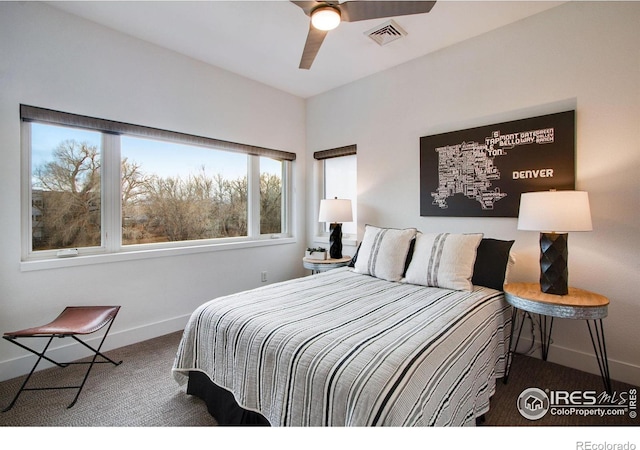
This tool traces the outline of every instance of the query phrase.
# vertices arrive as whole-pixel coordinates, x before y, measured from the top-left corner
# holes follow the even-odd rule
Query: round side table
[[[516,317],[518,310],[538,314],[540,318],[540,331],[542,343],[542,358],[546,361],[548,355],[554,318],[585,320],[587,325],[602,378],[607,392],[611,392],[611,384],[602,319],[606,317],[608,313],[609,299],[602,295],[569,286],[568,295],[547,294],[542,292],[538,283],[509,283],[504,286],[505,299],[513,307],[511,333],[505,378],[505,383],[509,373],[513,353],[517,347],[524,320],[524,316],[520,325],[520,329],[514,346],[512,347],[514,329],[517,328]]]
[[[306,257],[303,258],[303,265],[305,269],[311,270],[313,274],[326,271],[337,268],[347,266],[351,260],[351,256],[344,256],[339,259],[329,259],[321,260],[313,259]]]

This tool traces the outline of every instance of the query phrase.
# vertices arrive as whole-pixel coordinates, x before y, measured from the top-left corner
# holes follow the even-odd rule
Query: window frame
[[[29,106],[21,105],[21,250],[21,270],[25,271],[163,256],[206,252],[296,242],[292,229],[292,175],[295,153],[269,149],[134,125],[98,119]],[[247,236],[154,243],[122,245],[121,147],[120,135],[141,137],[209,148],[218,151],[227,151],[245,153],[248,161],[247,174],[248,187],[247,211],[248,219]],[[32,122],[101,132],[101,246],[79,247],[77,256],[64,258],[58,256],[59,249],[33,251],[32,160]],[[268,157],[282,162],[282,229],[280,233],[260,234],[260,157]],[[121,132],[94,128],[93,123],[122,128]],[[131,131],[150,131],[146,136],[126,131]],[[184,138],[191,142],[184,142],[179,139]]]
[[[253,194],[256,195],[258,200],[254,202],[249,201],[249,204],[257,208],[258,214],[253,214],[257,221],[255,234],[262,239],[275,239],[292,235],[292,218],[291,209],[293,204],[292,201],[292,164],[286,161],[278,160],[282,163],[281,178],[282,194],[281,203],[281,233],[261,233],[260,226],[260,201],[261,203],[259,182],[261,174],[260,165],[258,163],[258,171],[257,178],[254,177],[250,178],[258,180],[257,192]],[[259,162],[260,158],[267,156],[260,156],[255,161]]]
[[[314,216],[316,220],[320,205],[320,200],[326,197],[326,168],[325,161],[329,159],[350,156],[355,156],[357,165],[357,146],[356,144],[314,152],[314,158],[317,166],[318,182],[318,196]],[[318,222],[316,226],[316,236],[315,241],[319,242],[328,243],[330,233],[326,228],[326,224]],[[356,245],[357,239],[357,231],[354,233],[343,233],[343,243],[349,245]],[[352,200],[353,212],[357,230],[357,197]]]

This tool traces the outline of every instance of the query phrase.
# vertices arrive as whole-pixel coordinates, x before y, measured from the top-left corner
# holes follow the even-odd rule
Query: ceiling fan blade
[[[310,23],[309,31],[303,52],[303,53],[299,67],[301,69],[309,69],[311,66],[319,50],[322,43],[328,32],[316,29]]]
[[[417,14],[430,12],[436,2],[437,1],[363,1],[355,0],[357,1],[347,1],[339,5],[341,12],[342,20],[348,22],[352,22],[364,20]]]
[[[310,1],[299,1],[289,0],[293,3],[300,7],[304,12],[307,16],[310,16],[311,12],[320,2],[312,0]]]

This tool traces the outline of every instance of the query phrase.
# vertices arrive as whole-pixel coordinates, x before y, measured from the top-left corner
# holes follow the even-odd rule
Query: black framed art
[[[518,217],[520,193],[553,189],[562,190],[571,190],[575,188],[575,110],[563,112],[428,136],[420,137],[420,216],[495,217]]]

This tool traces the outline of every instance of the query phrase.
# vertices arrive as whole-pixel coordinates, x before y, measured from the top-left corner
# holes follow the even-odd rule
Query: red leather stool
[[[115,362],[101,353],[100,350],[115,318],[121,306],[71,306],[65,308],[63,312],[53,321],[45,325],[12,332],[4,333],[3,338],[37,355],[38,359],[16,395],[9,406],[2,411],[6,412],[12,408],[23,391],[38,390],[67,389],[77,389],[77,393],[68,408],[72,407],[76,402],[94,364],[101,363],[111,363],[117,366],[123,362]],[[25,387],[42,358],[58,366],[63,368],[73,364],[88,364],[89,366],[80,386],[62,386],[31,388]],[[93,352],[93,358],[89,361],[60,363],[46,356],[46,352],[55,337],[62,338],[69,336]],[[108,326],[97,349],[93,348],[78,338],[77,335],[87,335],[98,331],[106,326]],[[48,338],[45,348],[39,352],[17,341],[21,338]],[[105,361],[96,361],[98,356],[103,357]]]

